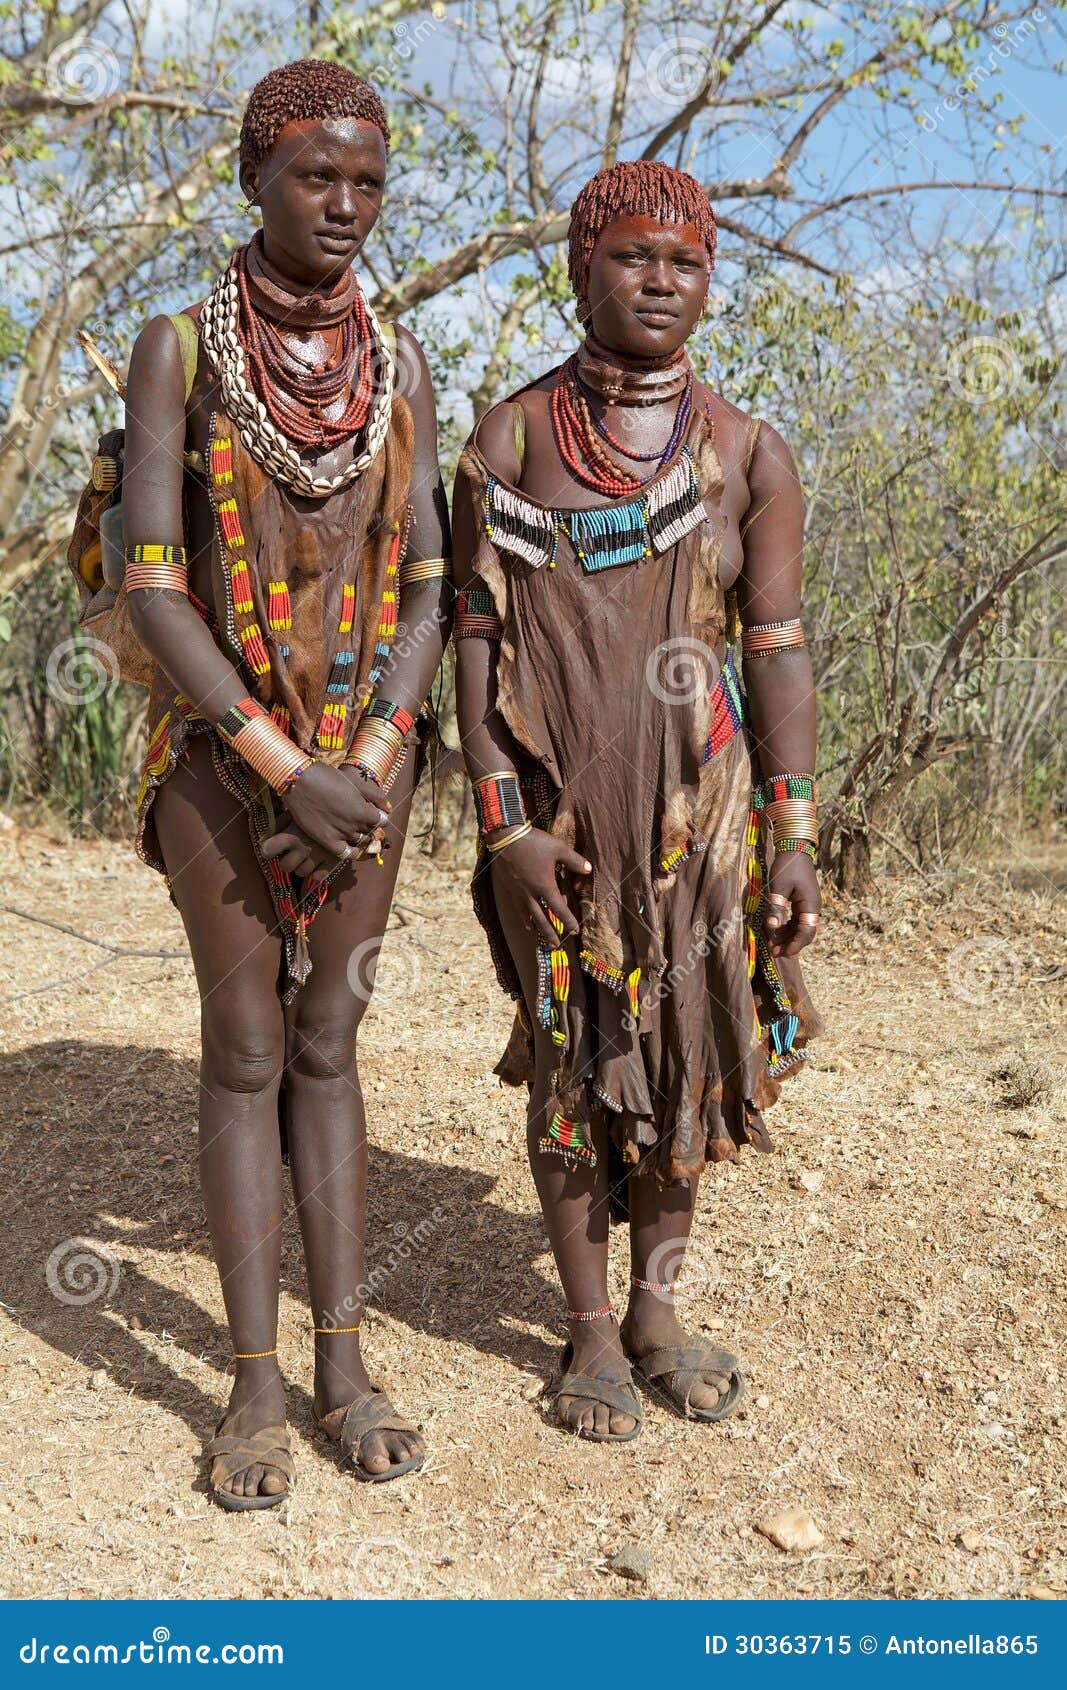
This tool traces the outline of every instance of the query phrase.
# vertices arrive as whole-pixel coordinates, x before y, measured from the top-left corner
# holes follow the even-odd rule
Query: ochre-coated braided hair
[[[568,238],[568,271],[574,294],[579,301],[587,298],[590,263],[595,244],[603,228],[619,215],[639,215],[665,222],[692,224],[699,229],[709,257],[709,274],[715,263],[717,227],[712,205],[698,181],[693,176],[655,160],[623,161],[594,175],[579,192],[571,208]]]
[[[241,163],[259,166],[270,153],[285,123],[336,118],[354,118],[374,124],[382,133],[387,151],[390,144],[390,132],[382,102],[377,92],[348,68],[332,61],[310,58],[292,62],[268,73],[253,88],[248,99],[240,133],[239,154]]]

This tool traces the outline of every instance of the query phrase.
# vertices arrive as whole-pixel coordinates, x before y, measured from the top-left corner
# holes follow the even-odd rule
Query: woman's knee
[[[245,1014],[234,1014],[232,1008],[210,1008],[205,1007],[202,1013],[203,1076],[206,1083],[233,1093],[257,1093],[267,1090],[279,1082],[285,1061],[284,1025],[280,1013],[276,1017],[264,1016],[259,1018]]]
[[[352,1002],[342,1007],[333,1006],[316,1014],[313,1002],[301,1008],[293,1020],[290,1068],[303,1077],[326,1079],[347,1077],[355,1059],[357,1031],[365,1004]]]

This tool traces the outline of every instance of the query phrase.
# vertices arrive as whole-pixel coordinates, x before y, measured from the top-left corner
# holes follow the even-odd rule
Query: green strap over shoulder
[[[185,312],[169,314],[179,339],[185,382],[184,401],[187,405],[195,381],[199,352],[199,334],[195,323]]]

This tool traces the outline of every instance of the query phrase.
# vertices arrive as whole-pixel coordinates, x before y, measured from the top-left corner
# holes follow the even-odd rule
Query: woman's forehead
[[[602,227],[597,238],[597,247],[602,241],[629,238],[651,245],[670,248],[683,246],[703,249],[705,239],[700,229],[694,223],[682,223],[676,220],[626,212],[613,217]]]
[[[358,157],[364,162],[370,157],[385,165],[386,151],[384,136],[377,125],[365,119],[346,116],[337,118],[290,120],[280,129],[271,152],[283,162],[288,162],[297,157],[338,163],[344,158]]]

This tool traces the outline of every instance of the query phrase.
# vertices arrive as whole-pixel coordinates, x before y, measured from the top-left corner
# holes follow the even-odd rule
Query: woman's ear
[[[242,161],[239,170],[239,180],[240,186],[249,205],[254,203],[259,190],[259,169],[247,161]]]

